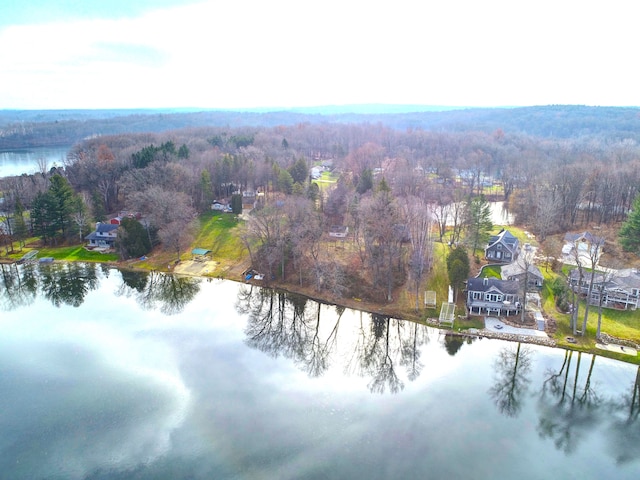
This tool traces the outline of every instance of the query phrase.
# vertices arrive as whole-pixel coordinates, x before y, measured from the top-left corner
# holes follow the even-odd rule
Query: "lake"
[[[543,347],[488,339],[466,339],[410,322],[317,303],[300,296],[222,280],[203,280],[152,273],[121,272],[104,266],[55,263],[51,265],[2,266],[0,286],[0,471],[6,479],[359,479],[636,478],[640,472],[639,367],[596,356]]]
[[[44,159],[49,170],[53,165],[60,166],[64,165],[70,147],[39,147],[22,150],[0,151],[0,177],[28,174],[32,174],[39,171],[39,163]]]

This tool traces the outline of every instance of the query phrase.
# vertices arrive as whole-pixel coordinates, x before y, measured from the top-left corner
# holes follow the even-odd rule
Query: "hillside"
[[[506,133],[558,139],[589,137],[614,141],[625,139],[640,141],[640,108],[573,106],[564,105],[508,108],[483,108],[453,109],[445,107],[377,105],[354,105],[271,111],[234,111],[212,110],[197,111],[173,110],[90,110],[0,111],[0,150],[5,150],[43,146],[70,145],[89,137],[127,133],[160,132],[178,129],[210,126],[257,127],[271,127],[281,125],[336,123],[379,124],[398,130],[415,129],[440,132],[459,132],[478,131],[489,133],[500,129]]]

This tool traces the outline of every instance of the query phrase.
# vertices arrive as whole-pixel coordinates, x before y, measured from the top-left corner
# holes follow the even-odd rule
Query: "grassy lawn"
[[[246,253],[246,249],[241,240],[237,231],[237,228],[242,221],[237,219],[235,215],[229,213],[213,212],[207,212],[199,217],[200,229],[195,239],[186,255],[190,258],[190,251],[194,248],[204,248],[212,251],[214,259],[218,260],[220,259],[235,262],[241,260]]]
[[[480,276],[484,278],[496,278],[501,279],[501,266],[497,265],[486,265],[482,270],[481,274]]]
[[[333,185],[338,180],[339,176],[332,173],[328,171],[323,171],[320,178],[312,181],[317,184],[321,192],[323,192]]]
[[[425,309],[424,317],[428,318],[439,318],[442,303],[448,301],[449,287],[449,281],[446,264],[446,258],[450,250],[446,243],[434,242],[434,262],[433,267],[429,274],[426,284],[423,290],[431,290],[436,292],[436,308]],[[456,316],[464,313],[464,292],[458,292],[456,311]],[[470,325],[463,325],[462,328],[469,328],[476,325],[468,324]],[[458,321],[456,318],[456,326],[459,326]]]
[[[66,261],[97,262],[112,262],[118,260],[118,255],[111,253],[105,254],[86,250],[83,245],[76,245],[72,246],[54,247],[49,246],[45,247],[41,247],[25,246],[21,251],[15,250],[14,253],[8,255],[8,258],[18,260],[30,251],[37,250],[38,252],[37,258],[50,257],[54,258],[55,260]],[[39,239],[33,238],[27,241],[27,245],[32,245]]]
[[[77,246],[50,248],[40,248],[38,256],[39,258],[46,257],[52,257],[57,260],[70,261],[97,262],[109,262],[118,260],[118,255],[113,253],[104,253],[106,254],[86,250],[83,245],[77,245]]]

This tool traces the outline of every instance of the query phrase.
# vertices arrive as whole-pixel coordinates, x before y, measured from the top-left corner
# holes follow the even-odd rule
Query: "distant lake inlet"
[[[66,157],[71,147],[41,147],[29,149],[21,150],[0,151],[0,177],[23,175],[23,173],[32,174],[39,171],[39,163],[44,162],[49,170],[52,166],[62,166],[66,161]]]

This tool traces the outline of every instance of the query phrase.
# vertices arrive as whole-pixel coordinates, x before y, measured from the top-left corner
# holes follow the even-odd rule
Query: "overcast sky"
[[[589,1],[410,0],[368,1],[342,0],[212,0],[197,2],[170,0],[0,0],[0,108],[23,109],[73,108],[151,108],[182,107],[223,108],[316,106],[372,103],[462,106],[507,106],[565,104],[640,106],[640,72],[635,3],[627,0]]]

